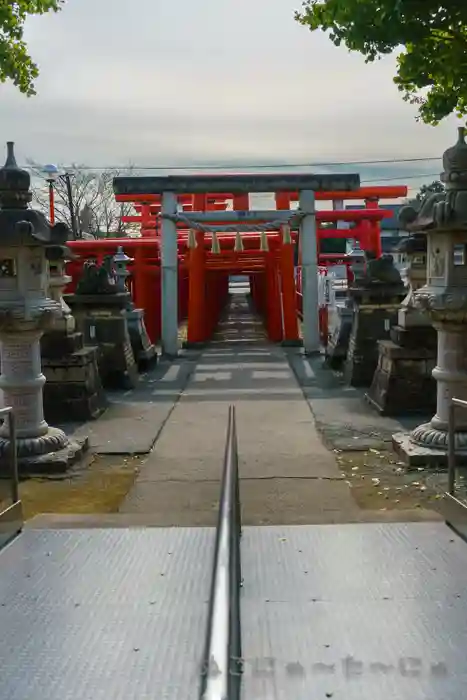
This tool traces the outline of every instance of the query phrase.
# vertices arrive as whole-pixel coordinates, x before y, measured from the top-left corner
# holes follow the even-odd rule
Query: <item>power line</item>
[[[439,178],[439,173],[430,173],[432,174],[422,173],[424,174],[412,175],[402,175],[395,177],[382,178],[370,179],[361,180],[362,183],[382,182],[400,180],[429,178],[433,177],[434,178]]]
[[[399,159],[383,159],[359,161],[319,162],[295,163],[267,164],[263,163],[257,164],[245,164],[225,165],[215,164],[209,165],[149,166],[128,165],[126,166],[119,165],[107,166],[63,166],[63,169],[69,171],[83,170],[92,171],[120,171],[129,170],[152,171],[161,171],[170,170],[174,171],[187,170],[211,170],[266,169],[310,167],[340,167],[350,165],[387,165],[391,164],[425,162],[436,161],[440,160],[439,156],[434,157],[403,158]],[[40,166],[29,165],[21,166],[30,170],[37,170]]]

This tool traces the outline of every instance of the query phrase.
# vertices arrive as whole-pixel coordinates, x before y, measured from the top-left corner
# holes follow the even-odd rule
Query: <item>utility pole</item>
[[[80,237],[78,233],[73,200],[71,185],[71,179],[69,173],[65,173],[62,177],[65,181],[67,190],[68,202],[70,214],[73,237],[74,241],[75,240]]]

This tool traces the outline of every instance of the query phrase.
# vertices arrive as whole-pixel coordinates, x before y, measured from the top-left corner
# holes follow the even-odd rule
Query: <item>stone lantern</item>
[[[70,422],[84,422],[98,417],[107,408],[107,401],[101,384],[98,367],[98,356],[97,347],[85,346],[83,334],[76,330],[76,322],[68,305],[63,297],[65,287],[71,282],[71,277],[66,272],[66,262],[78,258],[67,246],[47,246],[46,254],[49,266],[49,297],[61,305],[61,316],[55,322],[53,328],[41,337],[42,370],[46,378],[43,395],[45,419],[52,421],[60,421],[65,414]]]
[[[157,358],[155,347],[151,342],[146,329],[144,319],[144,309],[136,309],[130,295],[127,302],[126,311],[126,315],[130,339],[134,355],[139,368],[145,367],[149,363]],[[127,265],[135,260],[126,255],[122,246],[119,246],[116,253],[113,257],[117,281],[118,291],[124,293],[128,293],[127,280],[130,275]]]
[[[118,246],[116,254],[113,256],[113,260],[115,267],[115,274],[117,279],[118,291],[121,292],[128,293],[127,279],[129,278],[131,273],[128,270],[128,264],[135,260],[126,255],[122,246]],[[130,297],[128,305],[134,307]]]
[[[350,271],[352,274],[352,278],[356,276],[359,277],[364,273],[366,266],[366,258],[365,251],[362,250],[358,241],[355,241],[353,246],[349,252],[345,255],[345,259],[347,262],[347,270],[350,266]],[[353,279],[349,280],[349,275],[347,272],[347,276],[350,283]]]
[[[445,193],[429,194],[424,200],[418,213],[413,207],[405,207],[400,213],[401,222],[408,231],[415,233],[424,233],[427,237],[427,283],[413,293],[414,305],[428,315],[437,333],[438,342],[437,365],[433,371],[433,376],[437,383],[437,403],[436,414],[429,422],[418,426],[408,435],[400,433],[393,436],[394,447],[405,456],[410,464],[438,464],[446,461],[448,437],[448,414],[451,397],[467,400],[467,147],[464,128],[460,128],[457,144],[446,151],[443,157],[444,171],[441,176],[446,188]],[[467,461],[467,412],[460,410],[456,415],[455,447],[459,461]]]
[[[69,307],[63,298],[63,294],[66,287],[72,280],[71,276],[67,275],[66,270],[66,261],[78,259],[66,245],[61,246],[51,246],[47,248],[46,255],[49,267],[49,283],[48,294],[50,298],[60,304],[61,308],[61,317],[54,323],[54,331],[59,330],[69,334],[75,332],[76,324]]]
[[[44,419],[43,406],[43,389],[45,378],[41,370],[40,340],[43,333],[50,328],[61,315],[61,304],[48,297],[48,274],[46,254],[47,247],[64,245],[68,236],[68,228],[63,224],[50,226],[42,213],[28,208],[31,198],[29,173],[17,167],[14,155],[14,144],[9,142],[6,165],[0,170],[0,351],[1,365],[0,388],[3,392],[5,405],[12,406],[17,422],[19,468],[26,472],[54,470],[62,470],[81,454],[87,443],[79,444],[69,440],[63,431],[49,426]],[[8,427],[4,424],[0,429],[0,465],[2,469],[7,456],[9,445]]]
[[[130,296],[127,290],[121,292],[115,272],[114,256],[106,255],[101,266],[89,260],[84,263],[82,276],[78,283],[74,294],[66,294],[63,299],[71,307],[76,323],[77,328],[83,335],[86,346],[98,347],[98,366],[102,384],[105,389],[131,389],[135,387],[138,380],[136,363],[130,340],[127,318],[127,308]]]

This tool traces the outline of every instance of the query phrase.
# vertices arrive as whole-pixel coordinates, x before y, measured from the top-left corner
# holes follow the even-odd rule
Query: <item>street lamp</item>
[[[49,188],[49,212],[50,224],[54,226],[55,220],[55,215],[54,192],[54,184],[59,176],[59,171],[56,165],[48,164],[43,167],[43,172],[45,175]]]
[[[55,221],[54,185],[58,179],[62,180],[66,185],[69,211],[70,213],[71,227],[74,240],[78,237],[77,225],[75,216],[70,174],[67,172],[61,174],[57,166],[52,164],[49,164],[44,166],[42,170],[49,185],[49,199],[50,221],[51,225],[54,225]]]

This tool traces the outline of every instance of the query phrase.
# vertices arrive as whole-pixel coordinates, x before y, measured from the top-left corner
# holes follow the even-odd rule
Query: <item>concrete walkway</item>
[[[230,313],[213,342],[197,361],[185,389],[181,394],[152,451],[143,465],[137,482],[120,509],[120,513],[146,515],[148,524],[166,526],[206,526],[215,525],[226,434],[228,405],[236,405],[240,464],[241,492],[244,524],[297,524],[319,522],[334,522],[357,519],[358,509],[330,451],[324,447],[317,432],[312,414],[282,349],[267,343],[261,325],[250,313],[244,296],[239,295],[233,298]],[[177,381],[178,366],[173,366],[157,384],[153,394],[161,399],[171,392],[170,381]]]

